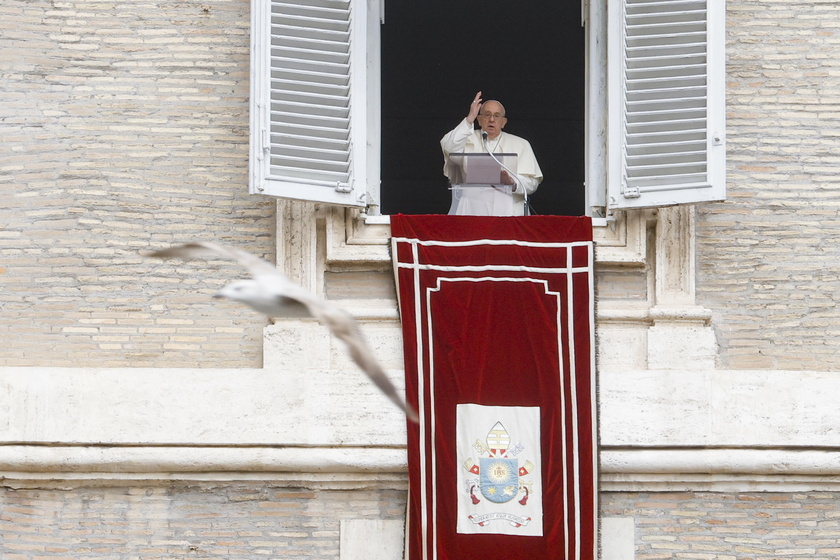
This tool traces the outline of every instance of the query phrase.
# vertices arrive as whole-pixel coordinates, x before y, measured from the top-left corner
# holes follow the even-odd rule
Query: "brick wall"
[[[150,262],[137,255],[139,250],[198,238],[222,240],[270,257],[274,251],[274,206],[272,200],[248,195],[249,0],[212,0],[205,2],[116,2],[10,0],[0,5],[0,73],[3,77],[0,172],[0,365],[29,366],[259,367],[263,318],[235,304],[211,302],[208,296],[226,279],[242,273],[235,265],[185,266]],[[719,367],[834,370],[840,366],[833,339],[840,333],[840,219],[840,58],[840,5],[835,1],[727,1],[728,201],[698,206],[698,303],[711,309],[720,349]]]
[[[836,560],[840,555],[840,494],[833,492],[781,493],[610,493],[602,494],[601,511],[604,517],[634,517],[636,560],[778,560],[786,558],[807,558],[811,560]]]
[[[266,558],[337,559],[339,552],[339,524],[342,519],[403,519],[405,514],[405,491],[389,489],[347,490],[311,490],[299,488],[277,488],[264,483],[220,485],[179,483],[163,486],[92,487],[78,488],[0,489],[0,558],[7,560],[71,560],[113,558],[202,558],[247,559]]]
[[[258,483],[173,483],[165,485],[0,489],[0,557],[5,560],[111,558],[266,558],[338,559],[339,523],[344,519],[402,519],[405,513],[405,491],[401,489],[333,490],[276,487]],[[601,515],[605,517],[634,518],[636,560],[775,560],[792,557],[826,560],[840,558],[840,494],[832,492],[775,493],[771,492],[735,493],[688,492],[608,493],[601,494]]]
[[[727,1],[727,108],[728,202],[698,206],[698,301],[714,311],[713,322],[720,346],[720,367],[753,368],[835,370],[840,367],[836,341],[840,326],[840,122],[840,3],[833,0],[811,1]]]
[[[138,251],[196,239],[214,239],[245,247],[270,258],[274,251],[274,203],[269,199],[248,195],[249,0],[209,0],[205,2],[115,2],[12,0],[0,4],[0,74],[3,79],[0,171],[0,365],[222,367],[260,367],[263,318],[242,306],[211,301],[210,296],[225,280],[243,274],[237,266],[217,264],[187,268],[142,258]]]

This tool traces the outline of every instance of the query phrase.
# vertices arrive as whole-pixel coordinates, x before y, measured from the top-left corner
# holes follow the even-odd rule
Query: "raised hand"
[[[478,91],[476,94],[474,99],[470,105],[469,111],[466,119],[468,123],[473,124],[478,115],[482,105],[481,91]]]

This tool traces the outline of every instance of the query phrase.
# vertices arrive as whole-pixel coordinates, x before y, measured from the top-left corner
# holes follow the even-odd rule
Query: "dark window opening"
[[[464,117],[476,91],[481,90],[485,100],[497,99],[505,105],[508,121],[505,131],[524,137],[531,142],[545,178],[530,202],[536,214],[577,215],[584,214],[584,30],[581,25],[579,2],[538,1],[525,3],[427,0],[423,2],[389,2],[386,7],[386,19],[382,29],[382,73],[381,210],[383,214],[444,214],[449,210],[450,196],[447,180],[442,174],[443,158],[438,141]]]

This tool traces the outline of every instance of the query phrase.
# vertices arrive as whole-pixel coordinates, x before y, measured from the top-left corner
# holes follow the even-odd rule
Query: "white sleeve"
[[[527,193],[529,195],[533,194],[537,189],[540,182],[537,178],[526,175],[517,174],[514,178],[515,185],[516,184],[514,192],[518,194],[523,194]]]
[[[455,128],[444,136],[440,142],[444,155],[461,152],[465,149],[467,141],[475,128],[464,118]]]

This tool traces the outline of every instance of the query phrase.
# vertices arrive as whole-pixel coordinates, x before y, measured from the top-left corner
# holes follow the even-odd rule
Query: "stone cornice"
[[[192,446],[101,445],[89,444],[0,444],[0,485],[11,487],[41,486],[45,484],[70,485],[147,481],[188,481],[226,483],[241,481],[258,481],[310,488],[339,489],[373,487],[405,489],[407,482],[405,448],[350,447]],[[789,491],[840,490],[840,448],[699,448],[693,449],[665,448],[602,448],[600,454],[600,482],[602,491]]]

